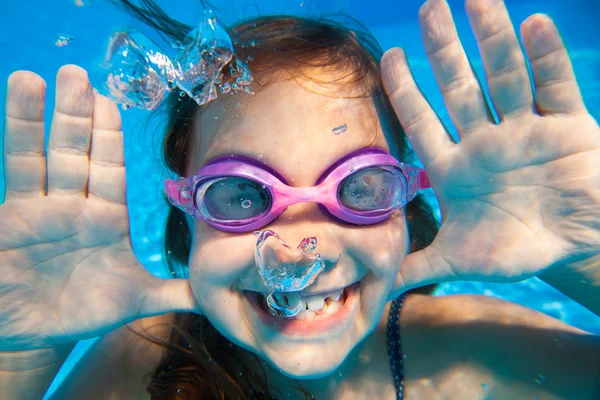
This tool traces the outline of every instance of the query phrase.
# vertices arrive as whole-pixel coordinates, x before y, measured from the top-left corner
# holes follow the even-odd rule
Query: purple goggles
[[[314,187],[290,187],[285,179],[273,169],[255,160],[240,156],[226,156],[215,158],[200,169],[198,173],[192,177],[165,180],[165,190],[170,203],[194,217],[201,219],[217,229],[229,232],[250,232],[268,225],[291,205],[302,202],[316,202],[328,214],[340,220],[354,224],[374,224],[385,220],[396,210],[403,207],[417,195],[420,190],[431,187],[423,169],[401,163],[383,149],[367,148],[350,153],[330,166],[321,176]]]

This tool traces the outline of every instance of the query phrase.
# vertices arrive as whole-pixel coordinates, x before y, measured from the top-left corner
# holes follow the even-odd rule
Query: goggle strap
[[[173,205],[178,208],[191,215],[195,215],[195,208],[193,202],[192,191],[193,189],[190,178],[178,178],[177,180],[165,179],[165,191],[169,201]]]
[[[419,168],[408,165],[401,163],[401,167],[408,180],[408,186],[406,196],[406,202],[412,201],[421,190],[426,189],[431,187],[429,180],[424,169]]]

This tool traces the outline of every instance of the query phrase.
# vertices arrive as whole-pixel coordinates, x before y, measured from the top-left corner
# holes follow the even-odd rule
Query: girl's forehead
[[[287,177],[295,179],[295,183],[301,184],[300,180],[313,180],[331,164],[345,155],[358,149],[371,146],[390,150],[378,119],[372,100],[367,98],[337,98],[316,93],[291,80],[272,83],[253,95],[224,96],[216,101],[196,120],[194,147],[188,173],[195,173],[203,164],[218,156],[236,154],[261,160]]]

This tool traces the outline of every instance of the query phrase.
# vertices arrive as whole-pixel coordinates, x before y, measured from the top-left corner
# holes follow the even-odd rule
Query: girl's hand
[[[521,25],[521,34],[533,75],[536,96],[532,91],[525,59],[503,1],[497,0],[466,0],[466,8],[484,65],[491,99],[500,121],[495,123],[481,88],[458,38],[448,5],[443,0],[430,0],[423,5],[419,15],[424,43],[447,108],[460,136],[459,144],[453,141],[416,85],[402,50],[393,48],[383,57],[382,66],[386,88],[401,123],[425,167],[441,207],[443,224],[433,243],[425,249],[407,256],[396,282],[397,292],[428,283],[453,280],[518,281],[557,266],[563,267],[571,261],[600,254],[600,129],[585,107],[565,48],[553,22],[545,15],[532,15]]]
[[[6,189],[5,203],[0,208],[0,351],[23,350],[71,342],[100,335],[123,324],[142,317],[164,313],[174,310],[193,310],[195,306],[187,280],[160,280],[146,271],[136,258],[131,247],[126,196],[125,173],[120,115],[115,104],[94,92],[83,69],[75,66],[65,66],[57,73],[56,102],[47,153],[44,146],[45,81],[34,73],[23,71],[12,74],[8,82],[4,144],[4,158]]]

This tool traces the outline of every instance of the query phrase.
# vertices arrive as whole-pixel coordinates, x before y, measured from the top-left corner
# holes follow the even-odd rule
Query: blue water
[[[46,79],[48,85],[47,122],[53,110],[54,75],[61,65],[74,62],[88,70],[93,83],[98,84],[99,68],[107,38],[113,31],[125,26],[138,26],[146,33],[152,35],[150,31],[102,0],[80,0],[84,5],[78,8],[72,0],[37,0],[10,2],[3,0],[0,22],[0,48],[3,54],[0,70],[2,97],[6,91],[6,79],[11,72],[18,69],[32,70]],[[416,17],[421,0],[389,0],[370,2],[359,0],[250,1],[224,0],[214,4],[245,5],[244,12],[230,11],[221,19],[230,22],[245,15],[288,13],[304,15],[343,11],[358,18],[376,35],[385,49],[401,45],[406,50],[418,83],[444,121],[451,126],[422,47]],[[126,151],[127,175],[133,245],[140,260],[153,274],[166,276],[161,255],[162,233],[167,209],[161,194],[161,182],[165,173],[159,162],[161,116],[148,120],[150,113],[137,110],[123,111]],[[555,20],[568,46],[587,107],[598,121],[600,117],[600,44],[597,27],[600,5],[600,0],[568,0],[542,1],[506,0],[513,19],[518,26],[528,15],[537,12],[547,13]],[[535,278],[515,284],[489,284],[474,282],[455,282],[442,285],[435,294],[472,293],[500,297],[546,313],[577,327],[600,334],[600,319]],[[457,26],[467,52],[472,58],[476,71],[482,76],[483,72],[474,39],[469,33],[468,21],[462,10],[462,1],[450,0]],[[197,0],[180,0],[173,2],[163,1],[158,2],[176,17],[192,25],[200,18],[202,11]],[[57,378],[58,383],[93,340],[81,342]],[[56,35],[69,35],[73,40],[67,46],[57,47],[54,43]],[[376,8],[366,6],[376,4]]]

